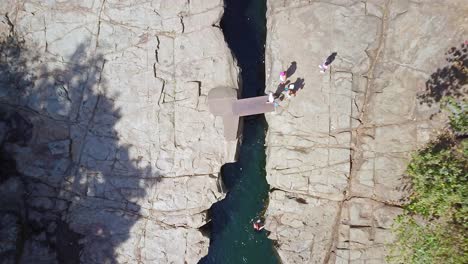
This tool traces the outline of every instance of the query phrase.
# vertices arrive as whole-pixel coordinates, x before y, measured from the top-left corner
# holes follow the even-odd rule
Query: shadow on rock
[[[0,257],[7,263],[115,263],[125,261],[120,257],[125,255],[124,242],[136,246],[139,242],[138,236],[129,234],[140,216],[141,206],[147,201],[145,188],[157,183],[160,178],[153,171],[149,161],[140,156],[131,155],[129,151],[130,145],[121,143],[115,126],[121,117],[121,109],[115,106],[115,99],[119,95],[107,95],[106,81],[102,74],[106,61],[102,55],[94,53],[86,44],[79,45],[70,58],[59,61],[26,47],[33,47],[33,43],[26,43],[12,28],[8,36],[0,36],[0,141],[1,150],[0,213],[0,241],[5,247],[0,247]]]
[[[304,89],[305,85],[305,79],[301,78],[297,78],[295,82],[293,83],[294,87],[292,88],[290,93],[293,95],[297,95],[295,94],[300,90]]]
[[[286,76],[289,78],[290,77],[296,72],[297,68],[297,64],[294,60],[292,63],[291,61],[291,65],[288,68],[286,72]]]
[[[457,98],[462,96],[467,93],[465,85],[468,83],[468,45],[464,43],[459,47],[453,47],[445,54],[447,55],[446,60],[449,64],[442,68],[437,69],[426,82],[426,88],[424,92],[418,96],[421,104],[426,104],[430,106],[435,103],[439,103],[443,97],[448,96]]]
[[[282,101],[287,98],[286,97],[284,93],[287,91],[290,96],[296,96],[297,92],[300,90],[304,89],[305,85],[305,79],[301,78],[297,78],[295,82],[293,83],[289,80],[282,84],[281,83],[278,85],[274,95],[275,98],[280,98],[278,99]],[[288,87],[288,90],[286,90],[286,87]]]

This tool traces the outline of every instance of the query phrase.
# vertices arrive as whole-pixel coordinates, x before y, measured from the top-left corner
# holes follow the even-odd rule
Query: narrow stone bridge
[[[274,107],[273,103],[268,103],[268,95],[237,100],[237,90],[230,88],[225,88],[221,87],[210,90],[208,96],[208,105],[211,113],[216,116],[220,116],[223,118],[224,132],[224,136],[228,141],[236,140],[238,132],[239,117],[265,113],[274,111]]]

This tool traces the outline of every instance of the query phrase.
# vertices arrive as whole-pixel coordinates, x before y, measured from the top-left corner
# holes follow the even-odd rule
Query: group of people
[[[288,99],[289,99],[293,93],[295,96],[295,89],[294,91],[295,86],[294,84],[290,84],[286,82],[288,77],[287,75],[287,71],[281,71],[279,77],[280,85],[285,86],[283,90],[280,94],[276,95],[276,94],[270,91],[268,94],[268,103],[274,103],[275,108],[279,105],[278,100],[283,96]],[[335,59],[337,52],[333,52],[330,56],[329,55],[323,63],[319,65],[320,73],[325,73],[331,64]],[[262,219],[258,219],[253,222],[253,226],[254,230],[258,231],[258,232],[264,229],[264,223]]]
[[[282,71],[281,73],[280,71],[280,85],[284,86],[283,91],[280,92],[282,93],[273,93],[271,90],[268,94],[268,103],[273,103],[275,107],[279,106],[279,101],[284,99],[284,98],[288,99],[295,93],[294,91],[295,85],[291,83],[286,83],[287,77],[287,73],[286,71]]]
[[[287,78],[289,77],[287,73],[287,71],[281,71],[279,77],[280,81],[280,85],[284,86],[283,90],[278,94],[279,93],[274,93],[270,91],[268,94],[268,103],[273,103],[275,107],[279,106],[279,100],[281,100],[284,98],[289,99],[293,95],[295,95],[295,85],[292,83],[286,82]],[[334,61],[337,54],[337,52],[333,52],[330,56],[327,57],[323,63],[319,65],[320,71],[320,73],[325,73],[328,68],[329,68],[330,64]]]

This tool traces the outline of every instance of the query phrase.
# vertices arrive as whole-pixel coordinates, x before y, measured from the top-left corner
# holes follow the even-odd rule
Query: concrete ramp
[[[225,139],[229,141],[233,141],[237,139],[239,122],[239,117],[237,116],[223,116],[222,119],[223,119],[224,131],[224,135]]]
[[[229,88],[214,88],[209,91],[208,96],[208,104],[209,110],[213,115],[218,116],[234,115],[231,107],[236,100],[237,102],[237,90]]]
[[[268,96],[261,96],[257,97],[242,99],[235,101],[232,106],[234,115],[241,116],[246,116],[270,112],[274,111],[274,107],[273,103],[268,103]]]
[[[237,92],[235,89],[219,87],[221,88],[215,88],[211,90],[208,95],[208,106],[211,113],[216,116],[220,116],[223,118],[224,134],[226,140],[231,141],[237,139],[239,121],[239,117],[259,114],[274,111],[274,107],[273,103],[268,103],[268,96],[262,96],[237,100]]]

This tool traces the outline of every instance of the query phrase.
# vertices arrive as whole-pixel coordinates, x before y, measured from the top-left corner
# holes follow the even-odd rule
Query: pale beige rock
[[[331,236],[332,232],[331,225],[326,226],[322,225],[322,221],[334,222],[338,213],[339,204],[335,202],[312,198],[307,196],[295,194],[290,194],[279,190],[272,192],[270,199],[266,228],[271,231],[270,238],[279,242],[278,248],[281,259],[286,263],[315,263],[324,258],[327,248],[332,241]],[[313,208],[313,210],[308,209]]]
[[[73,1],[69,2],[32,0],[24,1],[11,0],[0,6],[2,14],[7,13],[19,37],[25,39],[25,52],[11,60],[27,71],[20,76],[24,84],[20,94],[10,86],[1,86],[0,105],[24,110],[20,112],[32,125],[31,136],[23,146],[12,142],[11,150],[18,162],[18,171],[25,176],[50,185],[52,189],[39,188],[32,190],[30,205],[44,213],[31,213],[30,217],[48,224],[57,221],[57,214],[75,231],[83,235],[82,243],[81,263],[195,263],[207,252],[209,241],[198,229],[207,222],[206,213],[212,204],[224,196],[217,182],[221,165],[234,160],[237,141],[225,142],[221,121],[210,114],[206,105],[206,95],[214,87],[237,87],[238,70],[219,27],[212,26],[219,24],[223,10],[222,0],[198,1],[177,0]],[[10,29],[4,17],[0,27],[3,41]],[[38,248],[36,257],[51,257]],[[36,249],[36,243],[27,245],[28,252]]]
[[[297,70],[289,79],[293,82],[298,78],[304,78],[305,88],[297,92],[297,96],[282,104],[274,115],[267,115],[269,126],[267,138],[267,179],[274,190],[266,216],[273,218],[271,238],[278,241],[280,257],[287,263],[383,263],[385,254],[384,245],[393,238],[389,230],[394,218],[402,211],[398,206],[406,195],[404,174],[411,152],[427,142],[443,124],[443,118],[437,116],[430,121],[430,116],[438,111],[437,107],[429,108],[418,103],[417,95],[425,89],[425,82],[438,67],[444,66],[444,54],[446,50],[463,42],[467,32],[466,1],[452,1],[448,4],[430,0],[413,2],[402,0],[342,1],[338,0],[316,1],[297,0],[293,1],[268,0],[266,59],[267,90],[274,90],[278,85],[279,71],[286,70],[292,61],[297,62]],[[313,240],[308,250],[294,243],[297,236],[308,229],[308,225],[295,225],[295,230],[287,230],[294,220],[284,223],[275,219],[283,213],[284,207],[302,209],[294,219],[304,219],[313,214],[319,227],[330,232],[325,240]],[[328,203],[318,210],[316,206],[302,204],[290,198],[286,207],[284,196],[274,195],[283,190],[293,197],[298,196]],[[318,67],[329,54],[336,51],[338,55],[326,74],[320,74]],[[337,212],[332,218],[323,211]],[[303,258],[307,253],[314,256],[313,260]],[[316,253],[319,246],[323,251]]]

